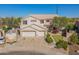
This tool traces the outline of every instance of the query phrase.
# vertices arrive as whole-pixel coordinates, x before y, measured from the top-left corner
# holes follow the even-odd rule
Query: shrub
[[[49,33],[47,33],[46,39],[45,39],[47,43],[52,43],[53,41],[53,40]]]
[[[8,26],[2,28],[6,33],[8,31],[7,27]]]
[[[63,40],[63,36],[59,35],[52,35],[53,39],[54,37],[55,42],[58,42],[59,40]]]
[[[59,32],[58,28],[54,27],[53,28],[52,33],[58,33]]]
[[[13,28],[9,26],[8,26],[7,30],[8,29],[9,30]]]
[[[2,29],[6,32],[11,29],[12,29],[12,27],[6,26],[5,25]]]
[[[75,33],[71,35],[70,38],[70,42],[74,43],[75,44],[79,44],[79,40],[77,34]]]
[[[56,45],[57,48],[64,48],[66,50],[68,46],[68,43],[66,42],[67,41],[61,40],[57,42]]]
[[[74,25],[73,24],[69,24],[64,27],[68,30],[73,30],[74,29]]]

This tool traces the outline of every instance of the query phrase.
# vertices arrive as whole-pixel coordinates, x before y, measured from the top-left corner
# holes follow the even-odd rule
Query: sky
[[[72,17],[79,17],[79,4],[0,4],[0,17],[24,17],[31,14],[57,14],[61,16]],[[57,11],[58,10],[58,13],[56,13],[56,9]],[[58,9],[57,9],[57,8],[58,8]]]

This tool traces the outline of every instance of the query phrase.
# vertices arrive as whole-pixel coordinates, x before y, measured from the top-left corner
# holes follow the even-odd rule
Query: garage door
[[[39,36],[44,37],[44,32],[36,32],[36,35]]]
[[[22,37],[35,37],[35,32],[22,32],[21,35],[22,33]]]

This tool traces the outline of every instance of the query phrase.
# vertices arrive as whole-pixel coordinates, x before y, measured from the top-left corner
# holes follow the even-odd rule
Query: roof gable
[[[22,30],[26,30],[29,31],[27,30],[32,31],[46,31],[46,28],[44,28],[40,26],[33,24],[26,26],[20,29]]]
[[[28,26],[29,27],[25,27],[20,30],[22,31],[34,31],[36,30],[32,28]]]

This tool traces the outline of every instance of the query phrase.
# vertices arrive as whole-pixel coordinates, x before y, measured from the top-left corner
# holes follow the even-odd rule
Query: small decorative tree
[[[47,43],[52,43],[53,41],[53,40],[50,35],[51,34],[47,33],[46,39],[45,39]]]

